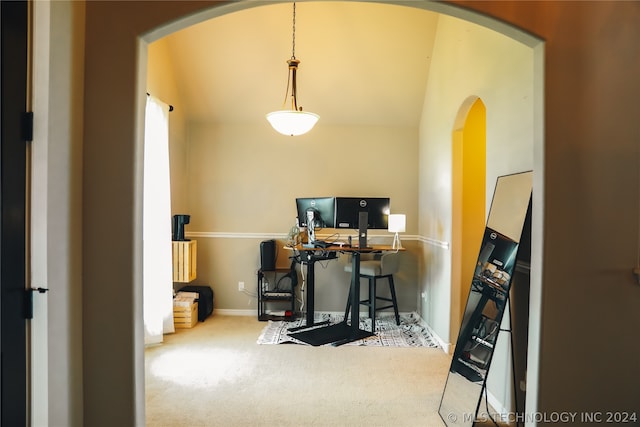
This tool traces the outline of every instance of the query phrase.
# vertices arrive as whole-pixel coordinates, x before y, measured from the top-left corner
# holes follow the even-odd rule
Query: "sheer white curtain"
[[[168,122],[169,106],[149,95],[146,104],[144,150],[143,243],[143,300],[145,339],[145,344],[149,344],[162,342],[164,333],[174,332],[173,315],[173,296],[170,189],[169,160],[169,136]]]

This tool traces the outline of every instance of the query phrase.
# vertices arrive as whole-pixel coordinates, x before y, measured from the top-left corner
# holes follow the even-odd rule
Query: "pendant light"
[[[302,107],[298,107],[297,98],[297,70],[300,62],[295,56],[295,33],[296,5],[294,0],[293,5],[293,25],[292,48],[292,57],[287,61],[288,67],[288,77],[287,88],[283,105],[286,105],[289,94],[289,88],[291,88],[291,109],[275,111],[267,114],[266,117],[273,128],[279,133],[292,136],[301,135],[311,130],[319,119],[319,115],[309,112],[303,111]]]

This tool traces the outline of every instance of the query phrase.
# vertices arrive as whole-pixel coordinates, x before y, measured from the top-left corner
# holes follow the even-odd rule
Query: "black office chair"
[[[369,306],[369,316],[372,322],[372,332],[375,332],[375,316],[377,311],[393,308],[397,325],[400,325],[399,315],[395,288],[393,278],[393,274],[397,272],[399,267],[399,253],[395,252],[388,252],[381,255],[377,255],[375,259],[367,260],[361,260],[360,265],[360,277],[369,279],[369,298],[365,300],[361,300],[359,304]],[[388,280],[391,297],[389,298],[377,295],[377,280],[385,278]],[[351,307],[351,293],[350,291],[345,312],[345,320],[348,318]],[[378,300],[390,302],[391,304],[378,307],[377,305]],[[352,265],[350,263],[345,266],[345,271],[351,273],[352,271]]]

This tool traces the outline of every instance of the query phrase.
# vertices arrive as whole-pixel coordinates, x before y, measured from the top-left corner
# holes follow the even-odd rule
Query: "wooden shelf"
[[[196,265],[197,255],[197,243],[194,239],[189,241],[172,241],[173,267],[173,282],[188,283],[196,279],[197,271]]]

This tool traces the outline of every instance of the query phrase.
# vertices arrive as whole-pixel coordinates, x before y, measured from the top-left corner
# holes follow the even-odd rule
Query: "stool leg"
[[[400,325],[400,322],[398,308],[395,289],[394,283],[392,274],[391,276],[390,274],[388,277],[389,284],[392,300],[393,307],[397,325]]]
[[[346,323],[349,317],[350,310],[351,306],[351,292],[349,288],[347,303],[345,311],[344,320],[345,324]]]
[[[369,288],[368,293],[369,291],[369,317],[372,318],[375,316],[375,287],[374,282],[375,284],[373,277],[369,277],[368,280]]]
[[[370,304],[369,308],[371,321],[372,322],[371,329],[371,333],[375,332],[375,328],[376,306],[377,297],[376,288],[376,277],[369,277],[369,300]]]

